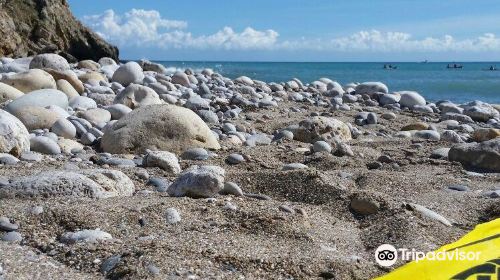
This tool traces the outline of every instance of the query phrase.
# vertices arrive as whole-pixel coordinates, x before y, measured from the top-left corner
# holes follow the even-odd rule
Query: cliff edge
[[[55,52],[65,57],[70,61],[88,59],[96,61],[103,57],[110,57],[118,61],[119,52],[117,48],[109,44],[95,33],[85,26],[73,16],[66,0],[0,0],[0,45],[0,56],[21,57],[40,53]]]

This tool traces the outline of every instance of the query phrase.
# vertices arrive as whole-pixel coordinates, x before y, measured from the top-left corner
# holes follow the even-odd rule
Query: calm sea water
[[[429,100],[434,101],[446,99],[459,103],[475,100],[479,100],[491,103],[500,103],[500,71],[487,71],[492,64],[500,68],[500,63],[478,62],[460,63],[465,67],[461,69],[446,69],[447,63],[392,63],[399,68],[395,70],[383,70],[383,63],[309,63],[255,62],[178,62],[161,61],[171,71],[178,69],[191,68],[195,70],[200,70],[204,68],[211,68],[225,76],[233,78],[243,75],[256,79],[268,82],[276,82],[287,81],[295,77],[301,79],[304,83],[311,82],[322,77],[326,77],[337,81],[343,85],[350,82],[381,81],[388,85],[390,91],[409,90],[417,91]]]

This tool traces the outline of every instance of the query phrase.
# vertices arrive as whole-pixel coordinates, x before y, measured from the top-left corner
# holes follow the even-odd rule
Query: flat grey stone
[[[10,222],[9,219],[3,218],[4,219],[0,219],[0,231],[4,231],[8,232],[15,231],[20,227],[18,225]]]
[[[10,154],[0,153],[0,164],[10,165],[14,165],[18,163],[17,162],[20,160]]]
[[[113,255],[105,260],[101,265],[100,269],[101,273],[106,274],[108,273],[116,267],[121,260],[121,255]]]
[[[307,169],[308,167],[308,166],[301,163],[291,163],[283,166],[282,170],[285,171],[294,170],[303,169]]]
[[[227,195],[243,196],[243,192],[242,190],[236,183],[232,182],[225,182],[223,189],[220,192],[220,194]]]
[[[471,189],[467,186],[463,185],[453,185],[446,187],[451,190],[458,191],[468,191]]]
[[[107,240],[112,239],[112,236],[108,233],[100,230],[100,229],[97,229],[93,230],[83,230],[75,232],[68,232],[64,233],[61,237],[61,241],[64,243],[70,244],[80,242],[88,242],[92,243],[97,242],[103,240]]]
[[[202,197],[206,198],[215,196],[219,191],[223,189],[225,172],[221,167],[215,166],[192,166],[184,171],[168,189],[167,191],[170,196],[178,197],[183,196],[196,197],[194,198]]]
[[[47,197],[68,196],[79,197],[102,198],[121,196],[131,196],[135,190],[133,182],[124,174],[120,171],[104,169],[87,169],[89,170],[66,171],[47,171],[41,172],[35,175],[18,177],[13,178],[9,185],[0,187],[0,198],[17,197]]]
[[[450,148],[440,148],[433,150],[431,154],[430,158],[437,159],[446,159],[448,158],[448,154],[450,150]]]
[[[21,234],[17,232],[13,231],[11,232],[7,232],[2,235],[2,241],[9,242],[19,242],[23,239]]]
[[[186,150],[181,156],[182,159],[189,160],[205,160],[209,158],[209,154],[208,151],[202,148],[193,148]]]
[[[43,155],[39,153],[29,151],[31,152],[25,152],[21,154],[20,158],[22,161],[33,162],[39,162],[43,159]]]
[[[155,187],[156,191],[161,192],[166,192],[171,183],[167,180],[162,178],[155,177],[151,177],[147,183],[147,185],[151,185]]]
[[[227,157],[226,162],[233,165],[239,164],[245,161],[245,159],[242,155],[234,153],[232,154],[231,154]]]
[[[167,151],[155,151],[147,150],[145,156],[143,160],[143,167],[158,167],[172,174],[178,174],[182,171],[178,161],[176,155]]]
[[[30,147],[31,151],[38,152],[44,154],[54,155],[62,153],[61,152],[61,150],[59,146],[56,142],[49,138],[44,136],[35,136],[37,137],[32,137],[30,140]]]
[[[264,134],[255,134],[248,137],[245,142],[245,145],[252,147],[259,145],[267,145],[271,144],[272,140],[271,138]]]

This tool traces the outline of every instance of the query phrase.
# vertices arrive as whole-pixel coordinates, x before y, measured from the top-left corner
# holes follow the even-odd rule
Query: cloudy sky
[[[121,48],[121,59],[190,60],[256,61],[418,61],[427,59],[434,61],[500,61],[500,0],[297,0],[220,0],[212,1],[190,0],[143,0],[139,1],[125,0],[69,0],[72,10],[77,17],[103,37]]]

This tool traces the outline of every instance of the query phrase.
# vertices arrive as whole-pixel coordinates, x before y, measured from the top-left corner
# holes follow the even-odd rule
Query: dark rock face
[[[118,61],[118,49],[105,41],[77,20],[72,14],[66,0],[0,0],[0,45],[0,56],[21,57],[40,53],[55,52],[71,61],[89,59],[96,61],[102,57],[110,57]]]

